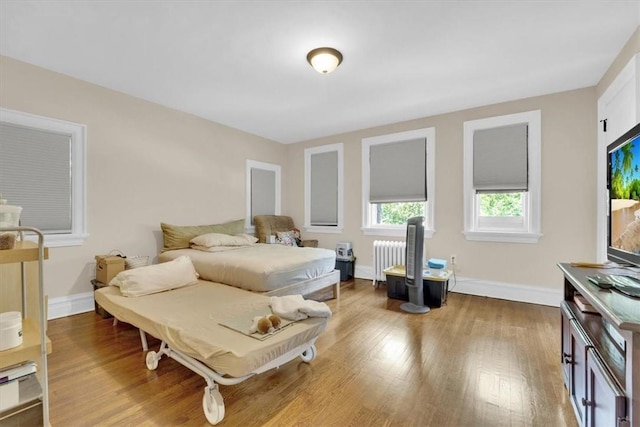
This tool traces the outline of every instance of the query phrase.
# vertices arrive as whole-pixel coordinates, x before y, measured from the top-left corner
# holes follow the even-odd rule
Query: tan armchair
[[[293,219],[289,216],[275,215],[256,215],[254,218],[254,223],[259,243],[266,243],[268,236],[273,235],[275,236],[278,231],[282,232],[294,230],[298,230],[294,225]],[[301,246],[308,247],[318,247],[318,240],[301,240]]]

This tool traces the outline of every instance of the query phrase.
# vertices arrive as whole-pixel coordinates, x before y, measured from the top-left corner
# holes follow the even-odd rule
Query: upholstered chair
[[[266,243],[268,236],[277,234],[277,232],[283,232],[295,230],[299,232],[299,230],[295,226],[292,218],[288,216],[278,215],[256,215],[254,218],[254,223],[256,230],[256,237],[258,237],[260,243]],[[301,240],[301,246],[306,247],[318,247],[318,240]]]

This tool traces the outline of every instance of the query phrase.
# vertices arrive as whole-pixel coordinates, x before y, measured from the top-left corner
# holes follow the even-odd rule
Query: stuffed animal
[[[249,333],[254,333],[258,332],[261,334],[273,333],[275,330],[279,329],[281,324],[281,320],[279,316],[274,314],[264,316],[257,316],[253,318],[253,322],[249,330]]]
[[[278,330],[281,324],[281,319],[278,315],[272,314],[273,315],[269,315],[268,318],[272,325],[274,329]]]

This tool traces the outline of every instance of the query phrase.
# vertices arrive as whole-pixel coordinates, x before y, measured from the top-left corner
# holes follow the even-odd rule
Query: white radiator
[[[373,247],[373,266],[374,272],[373,285],[375,286],[377,282],[387,280],[383,272],[386,269],[394,265],[405,265],[405,253],[406,243],[403,241],[395,241],[375,240]]]

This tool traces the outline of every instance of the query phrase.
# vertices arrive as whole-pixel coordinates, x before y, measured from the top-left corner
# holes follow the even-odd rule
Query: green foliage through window
[[[396,203],[373,204],[375,211],[375,219],[374,223],[380,225],[401,225],[406,224],[407,220],[412,217],[425,215],[425,202],[400,202]]]
[[[489,216],[502,217],[519,216],[523,216],[523,204],[522,199],[523,193],[517,192],[519,193],[482,193],[478,194],[479,205],[480,209],[480,216]]]

